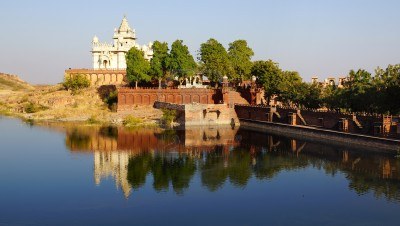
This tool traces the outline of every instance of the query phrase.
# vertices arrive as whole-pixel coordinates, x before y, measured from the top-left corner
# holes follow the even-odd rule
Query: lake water
[[[197,128],[185,131],[179,130],[141,129],[126,130],[122,128],[64,125],[31,125],[15,119],[0,117],[0,225],[400,225],[400,160],[391,155],[373,154],[366,151],[308,142],[242,130],[237,128]]]

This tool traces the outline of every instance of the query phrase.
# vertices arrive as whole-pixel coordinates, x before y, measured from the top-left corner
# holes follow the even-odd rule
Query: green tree
[[[168,43],[164,42],[155,41],[152,46],[153,52],[153,56],[151,60],[150,61],[150,73],[153,78],[158,80],[159,86],[160,89],[161,87],[161,83],[162,79],[165,79],[168,69],[168,55],[169,57],[168,51],[169,51],[168,47]]]
[[[298,104],[303,95],[305,90],[303,89],[302,80],[298,72],[292,71],[283,71],[282,74],[282,80],[278,87],[280,91],[279,90],[280,95],[279,99],[284,103],[288,105]]]
[[[135,85],[135,89],[136,88],[139,81],[149,81],[151,77],[148,74],[148,73],[150,69],[150,63],[144,58],[144,54],[143,51],[136,49],[138,48],[132,47],[128,52],[126,56],[126,60],[127,68],[126,67],[127,78],[128,82],[132,84],[134,81]]]
[[[389,65],[385,70],[378,68],[375,71],[375,75],[373,79],[373,89],[375,93],[374,98],[375,96],[375,104],[378,108],[378,112],[383,113],[400,114],[400,101],[398,101],[400,98],[400,64],[395,65]]]
[[[350,70],[347,81],[344,84],[344,91],[343,89],[344,95],[341,97],[347,97],[343,99],[345,101],[345,105],[349,110],[354,112],[367,111],[371,111],[373,108],[373,104],[371,96],[372,88],[372,78],[370,73],[364,70],[360,69],[358,71]]]
[[[182,40],[176,40],[172,45],[168,60],[168,67],[172,74],[180,79],[193,76],[197,67],[197,65],[193,57],[190,53],[188,47],[184,45]]]
[[[202,71],[204,75],[208,77],[209,80],[215,83],[215,86],[217,86],[219,81],[225,76],[231,78],[233,72],[231,63],[227,52],[223,45],[216,40],[211,38],[206,42],[201,44],[200,49],[200,54],[199,59],[202,64]]]
[[[66,90],[72,90],[73,94],[74,93],[80,89],[82,89],[90,86],[90,82],[88,78],[85,75],[79,74],[75,75],[68,75],[64,78],[64,82],[62,84]]]
[[[316,109],[322,107],[323,103],[322,94],[322,87],[318,84],[310,84],[302,82],[299,86],[298,91],[299,89],[299,97],[297,101],[298,105],[303,107],[308,108]]]
[[[345,99],[345,90],[342,88],[338,88],[337,86],[333,86],[329,85],[322,89],[322,97],[323,105],[329,109],[333,110],[334,109],[348,109],[346,97]]]
[[[257,61],[253,63],[252,69],[251,71],[252,75],[256,76],[257,80],[257,83],[263,87],[264,89],[265,98],[266,98],[268,103],[269,103],[272,96],[274,95],[278,95],[280,92],[280,88],[282,81],[282,72],[277,63],[276,63],[271,60],[267,60],[269,61]]]
[[[246,40],[237,40],[229,44],[228,53],[228,55],[234,71],[232,78],[237,81],[237,80],[250,79],[251,70],[252,64],[251,59],[254,54],[253,50],[249,47]]]

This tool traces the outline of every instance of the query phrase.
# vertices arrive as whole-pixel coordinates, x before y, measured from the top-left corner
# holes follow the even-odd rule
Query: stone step
[[[235,104],[249,104],[249,103],[246,99],[242,97],[240,93],[236,91],[230,91],[229,95],[230,101],[234,103]]]

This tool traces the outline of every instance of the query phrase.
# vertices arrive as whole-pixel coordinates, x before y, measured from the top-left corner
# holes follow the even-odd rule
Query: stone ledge
[[[279,123],[261,121],[244,119],[240,119],[241,126],[248,129],[253,130],[292,137],[305,140],[309,140],[316,142],[328,143],[343,146],[353,146],[375,152],[393,153],[397,154],[397,152],[400,148],[400,140],[389,139],[364,135],[347,133],[304,126],[296,126]]]

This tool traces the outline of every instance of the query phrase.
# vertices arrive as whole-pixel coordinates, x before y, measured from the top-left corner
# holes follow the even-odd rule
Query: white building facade
[[[92,49],[93,69],[111,69],[122,70],[126,69],[126,63],[125,56],[128,51],[133,47],[143,51],[145,59],[150,60],[153,55],[152,44],[151,42],[147,45],[140,46],[136,41],[136,34],[134,29],[131,29],[125,16],[123,17],[120,27],[118,29],[114,29],[113,43],[100,43],[98,38],[95,35],[92,41]]]

